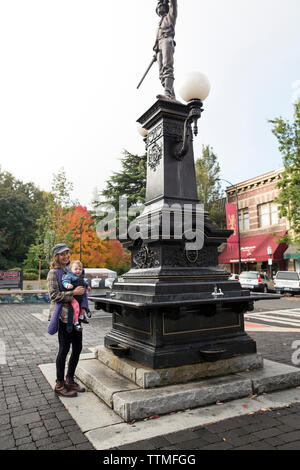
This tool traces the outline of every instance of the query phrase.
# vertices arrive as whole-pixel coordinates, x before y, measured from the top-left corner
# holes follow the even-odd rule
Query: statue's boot
[[[160,99],[164,100],[178,102],[178,103],[180,102],[176,100],[176,98],[174,90],[174,79],[172,78],[166,78],[164,82],[165,95],[157,95],[157,98]]]
[[[168,99],[172,100],[176,100],[174,89],[174,78],[166,78],[165,81],[165,86],[164,84],[165,90],[165,95]]]

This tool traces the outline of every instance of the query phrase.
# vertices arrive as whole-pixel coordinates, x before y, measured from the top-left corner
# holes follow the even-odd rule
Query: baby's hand
[[[73,285],[71,284],[67,284],[66,288],[69,289],[73,289]]]

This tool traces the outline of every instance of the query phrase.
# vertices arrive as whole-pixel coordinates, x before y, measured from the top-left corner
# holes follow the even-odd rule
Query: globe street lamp
[[[187,74],[183,84],[180,89],[180,95],[183,100],[187,102],[189,113],[184,125],[183,144],[181,149],[177,151],[175,156],[177,160],[182,160],[186,154],[189,148],[189,131],[192,124],[193,124],[193,132],[196,137],[198,134],[198,129],[197,122],[203,112],[202,103],[207,97],[210,91],[210,84],[206,76],[200,72],[192,72]]]

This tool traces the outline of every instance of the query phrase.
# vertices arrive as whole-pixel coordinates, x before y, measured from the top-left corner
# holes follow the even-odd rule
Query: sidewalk
[[[50,386],[37,365],[55,363],[57,351],[57,336],[51,336],[46,333],[47,324],[46,305],[0,305],[0,449],[54,449],[92,450],[93,447]],[[174,450],[277,449],[300,449],[300,403],[290,403],[288,392],[282,391],[281,396],[286,396],[286,403],[279,408],[271,409],[264,407],[255,412],[244,408],[243,415],[195,426],[195,420],[191,427],[176,432],[170,427],[163,436],[144,439],[140,433],[138,442],[115,447],[121,450]],[[248,332],[257,341],[258,351],[267,359],[292,365],[291,359],[293,351],[292,344],[295,340],[300,340],[300,333],[296,331],[271,332],[259,331]],[[95,312],[89,326],[84,326],[84,346],[83,353],[89,353],[93,347],[103,344],[103,339],[111,324],[110,315],[100,312]],[[157,426],[161,418],[152,419],[153,426]],[[226,409],[226,405],[219,404],[218,409]],[[179,412],[176,420],[180,420]]]

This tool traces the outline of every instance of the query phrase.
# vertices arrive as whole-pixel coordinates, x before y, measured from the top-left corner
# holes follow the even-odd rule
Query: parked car
[[[97,295],[95,296],[105,296],[107,291],[111,287],[106,283],[107,279],[111,279],[111,285],[117,277],[117,272],[104,268],[85,268],[85,279],[88,284],[91,288],[89,296]]]
[[[238,280],[239,279],[239,275],[237,274],[231,274],[229,278],[227,279],[232,280]]]
[[[239,281],[242,288],[250,289],[250,290],[263,292],[267,293],[269,291],[274,291],[274,282],[270,279],[266,273],[257,271],[242,271],[239,277]]]
[[[282,271],[278,271],[275,277],[274,282],[276,292],[281,293],[288,292],[292,294],[292,295],[299,294],[300,294],[300,274],[297,272]]]

